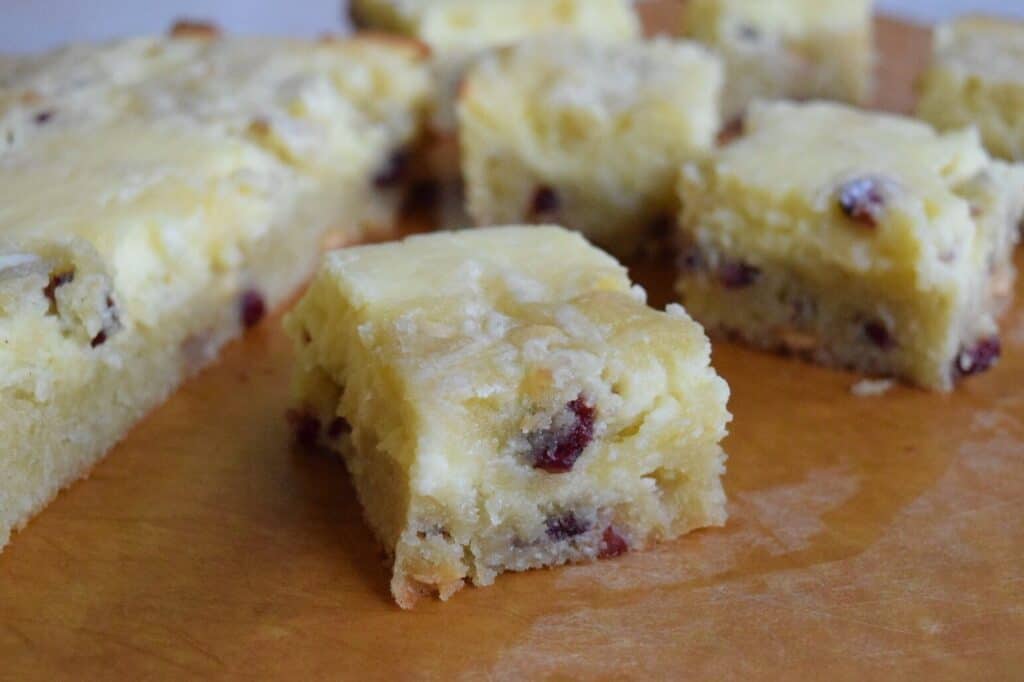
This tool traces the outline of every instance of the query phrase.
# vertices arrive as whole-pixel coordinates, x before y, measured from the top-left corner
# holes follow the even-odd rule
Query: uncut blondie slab
[[[454,128],[454,103],[459,82],[465,70],[478,55],[492,48],[510,44],[539,33],[555,32],[611,41],[631,40],[640,37],[643,30],[630,0],[352,0],[349,7],[354,26],[396,33],[418,39],[429,45],[434,54],[439,93],[436,123],[443,131]]]
[[[677,305],[661,313],[645,306],[643,290],[631,286],[623,267],[576,234],[554,227],[483,229],[415,237],[402,243],[354,248],[330,254],[307,294],[285,321],[297,353],[297,412],[292,414],[303,440],[323,439],[345,459],[369,525],[394,560],[392,592],[399,605],[410,609],[424,592],[446,599],[466,582],[489,585],[498,573],[613,556],[725,520],[725,500],[720,482],[725,457],[719,444],[726,429],[728,388],[709,365],[710,346],[701,328]]]
[[[717,51],[726,63],[727,77],[723,101],[723,114],[727,121],[740,117],[753,99],[831,99],[861,104],[869,98],[872,83],[873,53],[872,0],[689,0],[685,11],[684,34],[705,43]]]
[[[681,181],[683,258],[678,288],[688,311],[707,326],[762,347],[793,352],[825,364],[851,368],[870,374],[891,375],[930,389],[951,390],[958,378],[988,369],[1000,355],[996,318],[1009,297],[1013,280],[1012,253],[1024,207],[1024,170],[989,158],[973,130],[941,135],[922,122],[830,104],[758,103],[748,113],[745,134],[707,161],[684,168]]]
[[[1024,22],[976,16],[963,18],[936,28],[933,40],[933,62],[920,83],[921,94],[917,114],[940,129],[958,128],[973,125],[977,126],[987,147],[991,153],[1009,160],[1024,161]]]
[[[553,36],[528,40],[483,58],[470,70],[460,94],[458,109],[462,169],[470,216],[479,224],[556,222],[583,233],[589,239],[621,256],[632,255],[650,240],[672,232],[678,205],[675,187],[679,167],[686,161],[708,154],[720,126],[719,105],[723,76],[719,59],[696,43],[662,40],[615,45]]]
[[[416,130],[418,100],[427,101],[428,73],[421,54],[386,41],[308,44],[281,41],[220,39],[212,31],[193,26],[176,37],[135,39],[102,46],[76,46],[38,57],[6,58],[0,64],[0,547],[62,488],[83,475],[144,414],[163,400],[184,378],[213,359],[221,345],[255,323],[311,274],[324,233],[336,228],[350,241],[362,234],[359,221],[377,164]]]

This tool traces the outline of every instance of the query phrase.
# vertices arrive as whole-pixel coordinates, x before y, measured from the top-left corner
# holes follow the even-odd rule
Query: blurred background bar
[[[70,40],[99,40],[127,35],[162,32],[177,18],[185,17],[209,19],[235,33],[274,33],[315,36],[329,30],[343,30],[341,0],[294,0],[288,3],[276,0],[68,0],[0,0],[0,52],[27,52],[50,48]],[[968,12],[981,12],[1024,18],[1024,0],[879,0],[879,10],[918,22],[928,23]]]

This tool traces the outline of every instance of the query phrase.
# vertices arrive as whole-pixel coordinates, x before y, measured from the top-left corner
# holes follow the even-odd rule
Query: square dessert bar
[[[401,243],[360,247],[331,253],[307,294],[285,321],[297,351],[297,411],[291,415],[303,440],[322,439],[343,455],[370,526],[394,560],[392,591],[398,604],[409,609],[424,592],[446,599],[467,581],[486,586],[500,573],[613,556],[725,520],[725,499],[720,482],[725,456],[719,444],[726,432],[728,387],[709,365],[710,346],[701,328],[677,305],[662,313],[645,306],[643,290],[632,287],[622,266],[575,234],[556,227],[483,228],[411,238]]]
[[[684,34],[712,47],[724,58],[727,74],[722,113],[728,122],[740,116],[753,99],[831,99],[862,104],[871,94],[873,60],[872,0],[690,0],[686,8]]]
[[[664,39],[616,45],[544,36],[501,50],[481,59],[468,74],[460,95],[458,109],[462,169],[470,215],[479,224],[556,222],[582,232],[588,239],[625,257],[642,248],[649,238],[671,234],[678,208],[675,186],[679,167],[686,161],[710,153],[720,124],[719,103],[723,77],[720,60],[698,44]]]
[[[988,369],[999,357],[996,318],[1010,296],[1014,272],[1011,257],[1024,207],[1024,169],[989,159],[974,130],[942,134],[917,121],[830,104],[757,103],[747,116],[745,134],[707,161],[687,167],[681,177],[683,253],[678,287],[688,311],[710,328],[762,347],[797,353],[828,365],[847,367],[871,374],[895,376],[924,387],[949,391],[960,377]]]
[[[386,41],[309,44],[276,40],[221,39],[209,28],[191,26],[171,38],[134,39],[101,46],[72,47],[42,56],[5,59],[0,71],[0,547],[62,488],[80,477],[148,411],[161,402],[187,376],[213,359],[221,345],[255,323],[311,274],[325,233],[336,227],[349,242],[362,234],[359,221],[377,165],[424,126],[429,78],[422,52]]]
[[[939,27],[934,31],[933,62],[921,81],[918,115],[940,129],[957,128],[976,125],[989,152],[1009,160],[1024,161],[1024,23],[985,17],[967,17]]]
[[[435,122],[443,131],[454,127],[454,103],[459,83],[465,70],[480,53],[495,47],[511,44],[538,33],[554,32],[567,33],[609,41],[633,40],[641,36],[642,29],[631,0],[351,0],[350,9],[353,24],[357,27],[396,33],[418,39],[429,45],[435,56],[435,70],[439,85],[438,115]]]

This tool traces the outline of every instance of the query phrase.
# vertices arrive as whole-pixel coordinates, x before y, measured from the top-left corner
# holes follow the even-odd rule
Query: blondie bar
[[[686,167],[681,177],[683,250],[679,288],[689,312],[709,327],[762,347],[787,350],[829,365],[896,377],[933,389],[950,390],[958,378],[988,369],[999,357],[996,318],[1010,294],[1013,277],[1012,254],[1024,208],[1024,169],[989,159],[974,130],[941,134],[921,122],[829,104],[757,103],[747,116],[745,134],[707,161]]]
[[[400,606],[411,608],[422,593],[437,593],[444,600],[467,582],[489,585],[498,573],[613,556],[725,520],[725,500],[720,482],[725,457],[719,443],[726,433],[728,388],[709,365],[710,346],[701,328],[677,305],[662,313],[649,308],[617,262],[572,232],[553,227],[485,228],[411,238],[403,243],[355,248],[331,253],[306,296],[285,321],[297,353],[297,412],[292,414],[304,440],[320,439],[343,454],[370,526],[394,560],[392,591]]]
[[[935,30],[933,63],[922,79],[918,115],[941,129],[958,128],[974,124],[980,131],[984,142],[991,153],[1009,160],[1024,161],[1024,23],[985,17],[967,17],[939,27]]]
[[[480,53],[498,46],[508,45],[535,34],[555,31],[611,41],[633,40],[641,35],[641,25],[630,0],[351,0],[350,11],[354,26],[397,33],[418,39],[429,45],[435,56],[435,69],[439,93],[437,125],[446,130],[454,126],[454,103],[460,80],[465,70]]]
[[[415,134],[418,102],[427,100],[428,73],[421,54],[368,38],[348,43],[301,44],[282,41],[221,39],[194,26],[174,37],[135,39],[102,46],[76,46],[43,56],[6,59],[0,71],[0,546],[63,487],[80,477],[145,413],[164,399],[189,374],[210,361],[225,342],[253,325],[312,273],[324,233],[338,227],[349,242],[361,234],[357,218],[378,163]]]
[[[671,231],[678,208],[675,187],[679,167],[686,161],[709,153],[720,125],[719,102],[723,77],[719,59],[696,43],[662,40],[613,45],[563,37],[541,37],[484,56],[470,71],[460,94],[458,109],[462,169],[470,216],[479,224],[557,222],[580,232],[598,244],[626,257],[636,251],[652,236]]]
[[[690,0],[686,8],[684,34],[713,47],[724,58],[727,75],[722,113],[728,121],[740,117],[750,102],[757,98],[832,99],[862,104],[869,96],[872,82],[873,57],[872,0]]]

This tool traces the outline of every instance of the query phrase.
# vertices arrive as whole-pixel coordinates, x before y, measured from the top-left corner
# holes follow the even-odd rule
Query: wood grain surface
[[[465,589],[447,604],[425,601],[413,612],[400,612],[388,595],[388,572],[364,524],[341,462],[294,449],[284,420],[291,351],[272,317],[145,421],[84,481],[63,494],[0,554],[0,679],[368,678],[519,679],[555,678],[768,679],[1023,679],[1024,670],[1024,305],[1018,304],[1004,321],[1005,358],[996,371],[969,381],[950,397],[900,387],[879,398],[853,398],[848,389],[858,378],[718,342],[713,361],[733,389],[727,484],[732,518],[723,530],[703,531],[651,551],[593,565],[504,576],[490,589]],[[924,58],[928,38],[923,31],[880,22],[882,106],[906,111],[912,102],[910,85]],[[669,273],[644,268],[635,273],[659,304],[669,300]],[[655,25],[669,19],[673,8],[655,3],[647,8]]]

